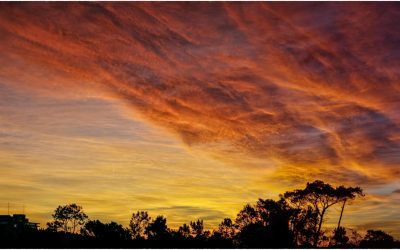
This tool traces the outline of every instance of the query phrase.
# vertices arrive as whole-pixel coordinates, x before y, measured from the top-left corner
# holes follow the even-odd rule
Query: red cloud
[[[399,66],[400,13],[398,5],[387,3],[374,4],[364,3],[98,3],[0,3],[0,26],[1,76],[6,79],[23,79],[40,87],[47,87],[56,81],[62,88],[78,88],[80,84],[70,84],[71,80],[92,83],[83,87],[97,89],[111,96],[116,96],[127,102],[150,120],[181,136],[186,143],[191,145],[216,142],[229,144],[235,149],[263,159],[273,158],[285,163],[280,171],[289,173],[292,166],[302,166],[300,172],[323,174],[335,180],[338,171],[347,170],[343,179],[376,180],[382,178],[392,179],[400,162],[399,121]],[[355,170],[350,165],[362,166]]]

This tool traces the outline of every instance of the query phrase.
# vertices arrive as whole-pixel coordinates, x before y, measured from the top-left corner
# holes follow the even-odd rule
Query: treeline
[[[162,216],[151,218],[146,211],[139,211],[133,214],[127,228],[115,222],[105,223],[98,220],[90,220],[81,207],[75,204],[59,206],[52,215],[53,221],[47,223],[47,228],[38,230],[27,229],[17,233],[2,232],[0,241],[8,247],[16,248],[20,247],[29,248],[315,248],[319,247],[342,248],[400,248],[400,243],[388,234],[380,230],[368,230],[364,238],[354,230],[343,228],[340,223],[344,215],[345,207],[352,200],[364,195],[360,187],[335,187],[318,180],[307,184],[305,188],[284,193],[279,200],[260,199],[254,204],[247,204],[237,215],[235,219],[225,218],[216,229],[210,231],[204,229],[203,220],[192,221],[175,229],[168,228],[166,218]],[[323,230],[323,224],[327,211],[335,205],[341,208],[338,217],[338,226],[332,230]]]

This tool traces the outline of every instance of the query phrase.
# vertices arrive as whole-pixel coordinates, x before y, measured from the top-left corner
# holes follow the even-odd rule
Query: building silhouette
[[[32,229],[38,229],[38,227],[39,223],[30,222],[28,218],[27,219],[25,214],[13,214],[12,216],[10,215],[0,215],[0,228],[3,229],[7,229],[13,231],[20,231],[27,228]]]

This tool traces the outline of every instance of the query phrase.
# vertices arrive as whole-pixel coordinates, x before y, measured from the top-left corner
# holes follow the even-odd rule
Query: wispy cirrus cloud
[[[5,39],[2,43],[3,60],[6,70],[2,71],[2,77],[37,77],[35,84],[46,85],[48,75],[30,76],[29,65],[42,65],[57,79],[67,76],[101,89],[107,94],[121,98],[149,119],[177,134],[189,145],[223,141],[239,151],[244,151],[262,158],[276,158],[289,164],[302,164],[326,166],[328,176],[332,166],[346,169],[351,164],[370,165],[382,175],[365,174],[371,180],[390,177],[398,171],[395,167],[399,162],[398,120],[398,72],[393,65],[397,63],[398,51],[396,44],[399,35],[395,27],[398,23],[398,8],[392,5],[320,3],[316,4],[238,3],[202,3],[165,5],[154,3],[127,4],[95,3],[87,4],[77,3],[48,5],[36,3],[23,5],[3,4],[1,31]],[[28,67],[26,74],[16,74],[22,69],[4,60],[13,57],[22,58],[24,67]],[[59,88],[73,88],[78,87],[61,83]],[[381,11],[389,10],[383,17]]]

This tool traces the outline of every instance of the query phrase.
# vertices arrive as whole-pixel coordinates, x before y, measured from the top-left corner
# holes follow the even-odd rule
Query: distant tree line
[[[115,222],[105,223],[98,220],[90,220],[79,205],[73,204],[58,206],[52,215],[53,221],[49,222],[46,229],[34,230],[30,229],[16,234],[11,234],[5,230],[1,230],[0,241],[7,246],[11,247],[38,248],[137,248],[319,248],[400,248],[400,243],[388,234],[380,230],[368,230],[364,238],[354,230],[344,228],[341,224],[346,204],[358,197],[364,196],[362,189],[358,187],[334,187],[321,181],[317,180],[307,184],[305,188],[287,192],[280,196],[279,200],[260,199],[254,204],[247,204],[240,210],[235,219],[225,218],[215,230],[205,230],[203,220],[192,221],[175,229],[168,228],[166,218],[160,215],[152,219],[146,211],[138,211],[132,214],[128,228]],[[340,211],[337,227],[332,231],[323,229],[323,224],[327,211],[334,206],[340,206]]]

